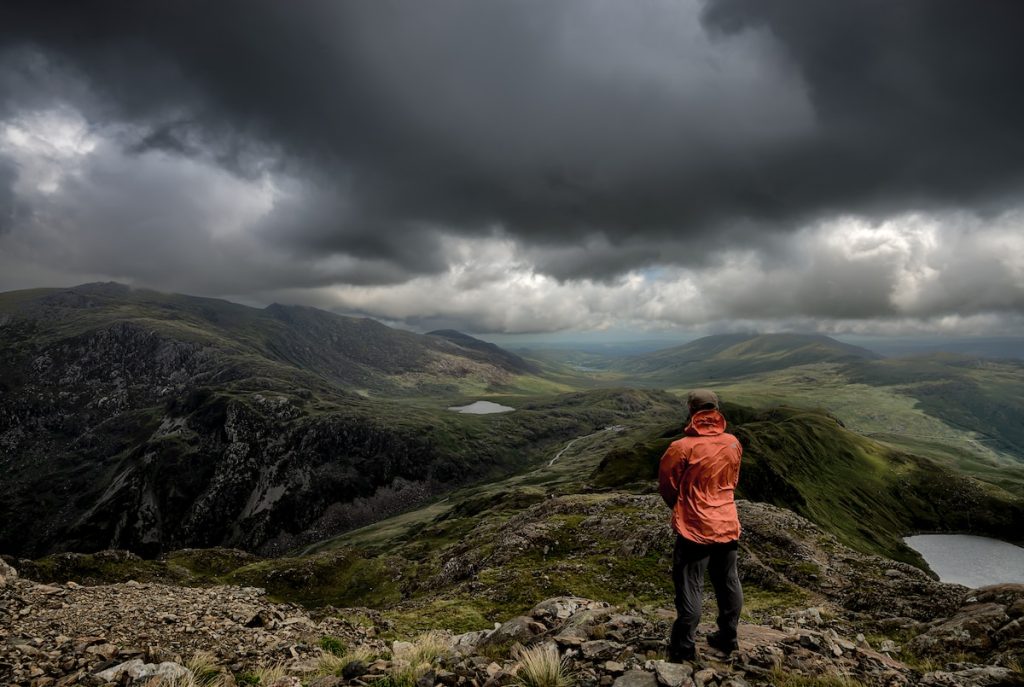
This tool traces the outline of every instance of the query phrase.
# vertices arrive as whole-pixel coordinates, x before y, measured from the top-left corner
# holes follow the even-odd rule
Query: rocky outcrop
[[[522,615],[490,629],[458,635],[436,632],[427,638],[434,646],[425,648],[416,641],[384,642],[377,631],[387,625],[377,613],[363,609],[330,609],[316,616],[292,605],[270,603],[260,589],[232,587],[192,589],[134,582],[85,588],[74,583],[41,585],[12,576],[0,592],[0,683],[20,687],[189,684],[199,676],[220,675],[221,684],[249,681],[262,670],[268,685],[339,687],[399,676],[425,687],[497,687],[515,682],[524,669],[520,659],[525,648],[551,645],[579,687],[737,687],[780,684],[825,684],[838,675],[868,686],[982,687],[1022,684],[1021,675],[1005,664],[960,661],[918,670],[896,659],[890,650],[872,648],[862,637],[846,635],[842,622],[816,608],[796,609],[777,619],[776,626],[741,623],[739,651],[727,656],[700,644],[697,660],[676,664],[663,660],[671,614],[624,608],[577,596],[547,599]],[[1019,601],[1020,590],[979,592],[1007,610]],[[949,635],[941,623],[932,628],[937,642]],[[701,638],[712,627],[701,625]]]
[[[122,584],[85,587],[72,582],[43,585],[13,577],[0,591],[0,684],[42,687],[78,684],[97,685],[118,682],[124,674],[130,679],[182,675],[192,657],[205,654],[218,667],[238,674],[279,664],[292,673],[308,675],[315,670],[320,640],[327,635],[345,643],[383,648],[369,629],[333,615],[314,618],[295,605],[270,603],[262,589],[238,587],[186,588],[129,581]],[[367,610],[362,617],[374,617]]]
[[[909,649],[922,656],[943,656],[953,654],[983,655],[1007,662],[1020,659],[1024,654],[1024,584],[1001,584],[973,590],[952,616],[933,620],[925,626],[924,630],[909,643]]]

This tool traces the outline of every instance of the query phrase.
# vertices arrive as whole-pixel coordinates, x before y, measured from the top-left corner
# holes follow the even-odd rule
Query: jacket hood
[[[684,434],[688,436],[712,436],[724,433],[727,425],[725,418],[718,410],[705,410],[694,413],[691,417],[689,422],[684,430]]]

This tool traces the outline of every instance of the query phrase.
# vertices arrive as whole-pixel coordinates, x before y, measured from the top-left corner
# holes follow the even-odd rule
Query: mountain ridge
[[[867,349],[843,343],[821,334],[723,334],[700,338],[682,345],[639,356],[632,356],[613,365],[613,369],[668,384],[709,382],[726,377],[735,377],[813,363],[846,363],[855,361],[880,359],[882,356]]]

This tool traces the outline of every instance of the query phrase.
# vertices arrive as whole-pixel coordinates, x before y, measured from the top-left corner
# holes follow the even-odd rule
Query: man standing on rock
[[[737,553],[740,525],[734,498],[734,490],[738,480],[742,448],[736,437],[725,432],[726,422],[719,410],[719,399],[712,390],[700,389],[689,392],[688,403],[690,417],[682,438],[672,443],[661,458],[659,474],[659,492],[672,511],[672,525],[676,535],[673,563],[673,577],[677,618],[672,628],[668,660],[676,662],[695,659],[696,630],[700,620],[705,571],[709,571],[718,607],[718,631],[707,636],[708,645],[728,654],[738,648],[737,629],[743,598],[737,571]]]

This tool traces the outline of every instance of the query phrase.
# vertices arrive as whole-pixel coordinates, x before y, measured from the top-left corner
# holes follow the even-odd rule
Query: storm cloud
[[[1024,52],[1016,33],[1024,18],[1020,3],[708,0],[478,2],[467,0],[284,3],[234,0],[214,3],[6,3],[0,11],[0,247],[1,287],[36,285],[59,274],[107,276],[146,285],[261,301],[286,297],[424,326],[435,319],[479,331],[528,331],[609,326],[613,320],[682,327],[736,321],[895,322],[990,316],[1007,323],[1022,310],[1020,211],[1024,204],[1024,92],[1017,88]]]

